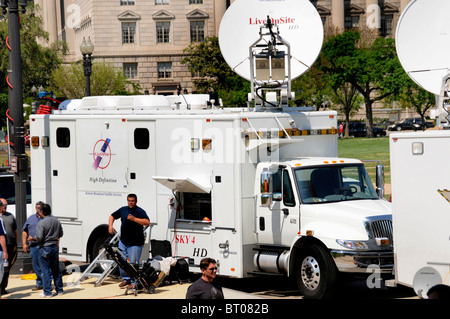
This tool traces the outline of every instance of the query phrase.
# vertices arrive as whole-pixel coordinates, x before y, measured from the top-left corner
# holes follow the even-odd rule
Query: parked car
[[[7,211],[15,216],[16,212],[15,206],[16,202],[15,191],[14,175],[12,173],[1,168],[0,171],[0,198],[6,199],[8,203]],[[26,206],[27,216],[30,216],[34,211],[31,204],[31,181],[27,181],[26,188]]]
[[[367,135],[366,123],[362,122],[350,122],[349,125],[349,136],[358,137],[366,137]],[[384,129],[380,127],[373,127],[373,132],[376,137],[380,136],[384,136],[387,134],[386,133]]]
[[[387,129],[393,131],[410,130],[414,130],[414,131],[423,129],[422,128],[422,119],[420,118],[406,118],[402,120],[391,125],[389,125]],[[431,122],[425,121],[425,129],[427,129],[436,126]]]

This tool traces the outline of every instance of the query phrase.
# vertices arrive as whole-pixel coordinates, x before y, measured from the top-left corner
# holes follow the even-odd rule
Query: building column
[[[345,17],[344,0],[332,0],[332,22],[333,26],[343,30],[345,27]]]

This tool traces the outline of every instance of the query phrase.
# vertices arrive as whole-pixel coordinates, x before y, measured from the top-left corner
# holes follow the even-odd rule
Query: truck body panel
[[[450,264],[450,234],[448,228],[450,221],[450,206],[448,192],[450,188],[450,173],[438,163],[442,163],[450,156],[450,152],[447,146],[450,145],[450,132],[446,130],[436,130],[424,132],[395,134],[390,135],[391,169],[393,216],[395,264],[396,282],[413,288],[416,275],[420,276],[420,269],[427,267],[431,267],[439,274],[444,284],[450,285],[448,275]]]

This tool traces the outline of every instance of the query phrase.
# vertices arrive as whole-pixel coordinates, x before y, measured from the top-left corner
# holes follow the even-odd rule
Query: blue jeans
[[[39,252],[39,261],[42,272],[43,286],[44,293],[47,297],[52,295],[52,276],[54,281],[55,287],[57,293],[63,293],[63,284],[59,266],[59,254],[57,245],[51,245],[49,246],[40,247]]]
[[[0,251],[0,282],[2,281],[4,272],[3,259],[3,251]],[[0,298],[1,296],[1,290],[0,292]]]
[[[32,261],[32,266],[37,278],[36,279],[36,286],[39,287],[43,287],[42,274],[42,273],[39,262],[39,246],[31,246],[30,249],[30,254]]]
[[[128,259],[131,264],[139,264],[143,246],[129,246],[125,245],[122,241],[119,241],[119,243],[118,247],[121,251],[125,257],[127,259]],[[123,280],[130,281],[130,279],[129,275],[125,273],[121,268],[120,270],[120,274]]]

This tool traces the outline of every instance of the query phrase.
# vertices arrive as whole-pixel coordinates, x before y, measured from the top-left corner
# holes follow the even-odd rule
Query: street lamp
[[[91,95],[90,90],[90,77],[92,73],[92,57],[91,57],[94,50],[94,46],[89,36],[87,41],[83,36],[83,40],[80,46],[80,50],[83,56],[83,62],[84,74],[86,78],[86,96],[90,96]]]

